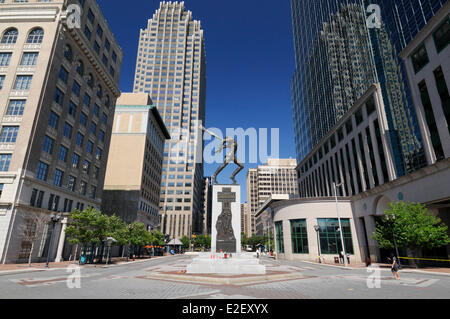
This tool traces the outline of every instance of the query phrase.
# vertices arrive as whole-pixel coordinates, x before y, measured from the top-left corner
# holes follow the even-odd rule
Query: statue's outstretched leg
[[[222,167],[219,167],[215,173],[212,178],[215,184],[219,184],[217,182],[217,177],[221,172],[228,164],[229,163],[225,162],[220,166]]]
[[[242,165],[235,157],[234,163],[239,167],[234,171],[234,172],[231,177],[231,178],[233,182],[233,184],[237,184],[236,180],[235,179],[236,176],[240,171],[244,169],[243,163]]]

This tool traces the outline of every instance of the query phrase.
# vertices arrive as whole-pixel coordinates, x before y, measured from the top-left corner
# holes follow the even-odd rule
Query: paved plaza
[[[0,272],[0,298],[5,299],[110,299],[114,298],[127,299],[319,299],[339,298],[350,299],[356,298],[380,299],[403,298],[407,299],[422,298],[450,298],[450,276],[443,274],[432,274],[416,272],[400,272],[401,280],[394,280],[388,269],[381,269],[379,273],[379,288],[368,288],[368,277],[376,274],[367,272],[367,269],[346,269],[311,263],[276,260],[262,257],[261,262],[267,266],[267,274],[263,276],[212,276],[190,275],[183,272],[193,257],[183,255],[158,258],[132,263],[111,266],[83,267],[79,270],[80,280],[80,288],[69,288],[68,281],[75,274],[67,269],[55,269],[16,273]]]

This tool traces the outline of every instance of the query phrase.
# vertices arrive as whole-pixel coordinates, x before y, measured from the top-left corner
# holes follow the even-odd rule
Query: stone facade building
[[[28,225],[29,229],[34,228],[32,216],[38,215],[61,216],[58,221],[65,223],[64,213],[68,213],[76,208],[82,210],[88,207],[100,208],[113,119],[115,102],[120,93],[118,88],[123,55],[96,1],[18,1],[6,0],[0,4],[0,108],[2,116],[0,150],[0,187],[2,191],[0,201],[0,259],[2,263],[12,263],[27,260],[33,243],[22,237],[21,225]],[[63,254],[65,225],[60,223],[52,225],[50,221],[41,231],[42,235],[35,243],[32,261],[38,261],[46,259],[51,246],[50,256],[59,260]],[[79,26],[68,23],[72,13],[66,10],[71,3],[83,7]],[[54,238],[54,244],[50,245],[50,238]],[[64,252],[70,254],[70,246]]]

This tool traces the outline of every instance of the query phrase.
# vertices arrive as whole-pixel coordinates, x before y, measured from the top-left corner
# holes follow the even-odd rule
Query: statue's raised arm
[[[201,126],[202,130],[212,136],[222,141],[224,141],[223,138],[220,137],[206,129],[205,127]]]

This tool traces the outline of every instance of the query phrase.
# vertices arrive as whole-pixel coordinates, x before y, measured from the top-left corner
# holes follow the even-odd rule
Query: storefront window
[[[320,227],[320,231],[319,233],[321,252],[323,254],[338,254],[342,249],[341,241],[340,236],[338,218],[334,219],[318,219],[318,223]],[[341,219],[341,223],[343,230],[343,236],[345,248],[346,253],[354,254],[352,238],[350,223],[350,219]]]
[[[291,220],[291,230],[292,248],[292,252],[295,254],[308,254],[309,252],[307,233],[306,219],[301,219],[299,220]]]
[[[284,253],[284,249],[283,234],[283,228],[282,223],[281,221],[275,223],[276,232],[277,250],[278,253]]]

